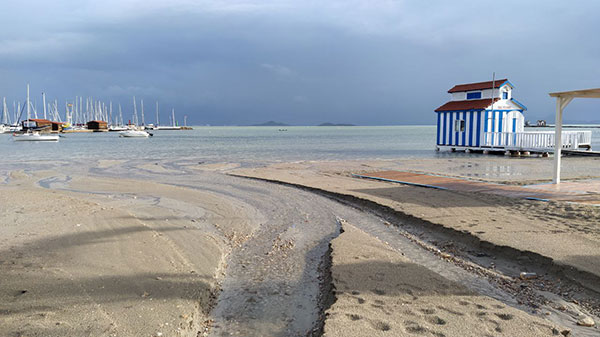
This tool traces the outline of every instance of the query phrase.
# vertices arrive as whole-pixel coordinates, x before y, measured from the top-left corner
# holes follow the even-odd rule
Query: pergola
[[[562,146],[562,127],[563,111],[570,102],[575,98],[600,98],[600,88],[595,89],[590,89],[560,92],[550,93],[550,97],[556,97],[556,108],[555,131],[555,140],[554,163],[554,171],[553,184],[560,184],[560,170]]]

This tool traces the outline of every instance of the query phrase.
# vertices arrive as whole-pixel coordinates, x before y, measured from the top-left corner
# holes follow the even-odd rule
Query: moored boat
[[[142,130],[126,130],[128,131],[123,131],[119,132],[119,136],[121,137],[136,138],[146,138],[152,136],[152,134]]]
[[[13,133],[13,139],[16,141],[52,141],[56,142],[59,141],[59,135],[51,134],[42,134],[38,132],[28,132],[26,133],[19,134],[17,133]]]

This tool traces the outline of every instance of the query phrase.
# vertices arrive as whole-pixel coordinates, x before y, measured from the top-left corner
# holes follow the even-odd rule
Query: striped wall
[[[476,147],[485,146],[493,146],[492,139],[485,139],[484,132],[522,132],[523,128],[524,118],[521,112],[517,111],[499,110],[480,110],[478,111],[464,111],[442,112],[437,113],[437,145],[460,146]],[[455,129],[455,120],[465,120],[465,127],[463,132]]]

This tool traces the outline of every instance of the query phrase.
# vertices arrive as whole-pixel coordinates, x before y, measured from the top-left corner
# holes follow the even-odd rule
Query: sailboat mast
[[[3,109],[2,122],[0,123],[7,124],[8,124],[7,119],[6,104],[6,100],[4,96],[3,98]]]
[[[172,123],[174,124],[171,124],[175,127],[176,126],[175,119],[175,115],[174,108],[172,108]]]
[[[120,102],[118,105],[119,112],[120,124],[121,125],[123,125],[123,121],[122,110]]]
[[[26,101],[27,109],[27,119],[29,122],[30,116],[30,93],[29,82],[27,85],[27,103]]]
[[[46,97],[44,92],[42,92],[43,110],[44,115],[44,119],[47,119],[46,101]]]
[[[145,123],[144,108],[143,99],[141,99],[141,125],[145,125]]]
[[[133,123],[137,126],[138,122],[137,124],[137,115],[136,100],[134,95],[133,98],[133,106],[134,110],[133,119]]]
[[[159,104],[157,100],[156,103],[156,126],[159,126]]]

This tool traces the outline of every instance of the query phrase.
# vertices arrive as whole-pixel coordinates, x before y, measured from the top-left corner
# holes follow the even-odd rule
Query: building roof
[[[494,88],[499,88],[507,82],[510,83],[507,79],[499,79],[494,82],[490,81],[474,83],[462,84],[456,85],[448,91],[448,93],[459,92],[488,89],[492,89],[492,85],[494,85]]]
[[[93,121],[88,121],[88,123],[90,123],[95,122],[93,123],[107,124],[107,123],[106,121],[96,120],[91,120]]]
[[[435,112],[450,111],[476,110],[483,110],[488,107],[492,104],[491,99],[481,99],[477,100],[472,100],[450,101],[436,109]],[[494,102],[498,102],[499,98],[494,98]]]

